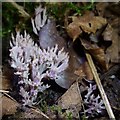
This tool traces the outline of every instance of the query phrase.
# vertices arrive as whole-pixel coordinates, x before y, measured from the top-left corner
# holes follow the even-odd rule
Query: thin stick
[[[30,18],[30,15],[24,10],[22,6],[18,5],[15,1],[14,3],[14,0],[6,0],[11,3],[9,4],[12,4],[19,12],[24,18]]]
[[[4,90],[0,90],[0,93],[9,93],[9,91]]]
[[[97,73],[97,71],[93,62],[92,58],[90,54],[86,53],[86,56],[89,64],[92,72],[97,85],[99,90],[104,103],[109,116],[111,118],[115,120],[115,117],[112,110],[109,102],[105,92],[102,85],[99,77]]]
[[[15,100],[15,99],[8,94],[4,92],[3,94],[5,95],[15,102],[19,103]]]
[[[51,120],[47,115],[42,112],[43,111],[37,110],[39,109],[33,106],[30,106],[32,110],[33,110],[38,113],[45,117],[46,119]]]

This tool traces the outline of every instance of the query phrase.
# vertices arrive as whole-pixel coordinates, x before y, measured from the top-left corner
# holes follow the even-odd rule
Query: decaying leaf
[[[11,89],[11,84],[9,79],[5,76],[0,76],[2,79],[0,79],[2,81],[0,81],[2,84],[0,87],[1,90],[6,90]]]
[[[113,64],[114,63],[118,63],[120,60],[119,50],[120,51],[119,47],[120,49],[119,44],[120,44],[119,35],[118,35],[120,30],[119,27],[120,29],[119,20],[120,20],[119,16],[120,12],[118,11],[119,7],[120,9],[119,2],[115,2],[117,3],[99,3],[96,5],[96,9],[98,12],[99,14],[99,11],[102,11],[102,16],[106,17],[108,22],[108,25],[106,29],[103,34],[104,40],[111,40],[112,43],[111,46],[108,47],[106,52],[107,56]]]
[[[71,72],[73,70],[68,69],[66,70],[65,71],[61,73],[61,78],[60,79],[56,79],[55,82],[60,86],[63,88],[68,89],[71,85],[78,77],[79,76]]]
[[[112,41],[112,45],[111,46],[107,48],[106,53],[111,62],[116,63],[118,63],[120,61],[119,50],[120,46],[119,48],[120,43],[119,45],[120,41],[119,43],[120,39],[118,38],[120,38],[114,29],[112,33],[112,39],[111,37]]]
[[[81,78],[86,78],[88,80],[93,80],[93,75],[89,66],[89,65],[87,61],[85,62],[80,66],[78,70],[75,71],[75,75],[76,74]]]
[[[105,13],[105,11],[106,9],[109,4],[108,2],[100,2],[96,4],[96,8],[98,15],[103,17]]]
[[[69,58],[70,56],[69,60],[69,64],[68,68],[64,71],[62,75],[63,75],[63,81],[64,79],[63,83],[61,79],[61,81],[56,81],[58,85],[59,85],[64,88],[68,89],[72,84],[74,81],[78,79],[79,75],[75,74],[75,72],[83,62],[83,58],[78,56],[75,51],[74,52],[73,46],[71,46],[68,51],[69,53]]]
[[[94,33],[104,25],[107,23],[106,19],[102,17],[98,16],[94,16],[93,13],[89,12],[88,12],[82,16],[77,17],[73,17],[73,21],[72,19],[73,22],[68,25],[67,30],[69,36],[70,34],[70,37],[74,40],[82,33],[82,29],[85,33],[86,31],[89,35],[89,33]]]
[[[49,20],[47,24],[44,26],[43,27],[40,31],[39,34],[39,41],[41,48],[45,48],[44,49],[48,48],[49,45],[50,48],[55,46],[56,44],[60,45],[58,47],[60,50],[63,46],[66,50],[66,43],[64,39],[60,36],[56,28],[56,25],[54,20]]]
[[[108,24],[104,32],[103,31],[103,36],[105,41],[112,41],[112,37],[113,29],[110,24]]]
[[[15,114],[15,111],[16,113],[18,106],[19,108],[19,104],[11,99],[3,95],[2,96],[0,99],[0,103],[2,103],[2,115],[8,115]]]
[[[2,93],[0,93],[0,105],[2,105]],[[0,120],[2,117],[2,113],[3,115],[2,111],[2,107],[0,107]]]
[[[113,43],[107,48],[106,53],[106,54],[109,59],[112,63],[118,63],[120,59],[119,56],[119,38],[120,38],[116,30],[112,28],[110,24],[108,24],[108,25],[104,32],[103,31],[103,36],[105,41],[110,41]]]
[[[95,16],[93,17],[85,16],[84,18],[80,18],[75,20],[77,22],[77,20],[81,22],[77,23],[79,24],[80,27],[81,25],[81,27],[85,32],[89,33],[93,32],[94,34],[98,28],[99,29],[104,25],[106,24],[106,20],[104,18],[96,16],[95,18]]]
[[[74,72],[77,68],[78,69],[82,62],[80,61],[82,61],[80,57],[78,56],[77,55],[74,50],[72,44],[68,49],[67,46],[65,39],[60,36],[56,28],[55,21],[51,20],[41,29],[41,30],[39,34],[39,42],[41,47],[44,48],[48,48],[48,46],[51,47],[55,46],[55,44],[58,44],[58,47],[59,49],[64,48],[64,51],[67,52],[68,52],[69,58],[69,65],[67,69],[61,73],[61,78],[54,81],[58,84],[58,85],[64,88],[68,89],[73,82],[77,79],[78,75],[74,74]]]
[[[72,112],[74,111],[75,112],[76,110],[77,114],[78,114],[78,113],[81,109],[81,104],[82,100],[80,94],[78,83],[79,82],[75,82],[62,96],[58,99],[58,105],[62,107],[63,109],[67,109]],[[77,117],[76,115],[75,117]]]
[[[117,30],[113,29],[110,24],[108,24],[104,32],[103,33],[103,37],[105,41],[109,41],[113,43],[107,48],[106,53],[107,56],[112,63],[118,63],[120,59],[119,56],[119,38],[120,38],[117,32]]]
[[[1,86],[2,80],[2,66],[0,66],[0,89],[2,89],[2,84]]]
[[[0,88],[2,90],[8,90],[12,88],[11,81],[12,74],[11,69],[10,70],[7,66],[3,66],[3,71],[1,75],[0,73],[0,79],[1,77],[0,82],[2,83],[2,87],[1,85]]]
[[[35,119],[44,120],[50,120],[50,118],[41,111],[38,109],[28,108],[27,107],[25,112],[19,112],[18,114],[14,115],[14,119],[20,120],[23,119],[27,119],[31,120]]]
[[[105,90],[110,102],[112,108],[113,108],[120,111],[120,81],[118,77],[117,78],[116,73],[119,73],[120,69],[120,64],[118,64],[114,66],[109,69],[106,73],[101,76],[101,77],[104,81],[103,85]]]
[[[72,39],[73,37],[73,42],[77,37],[78,39],[78,37],[82,32],[82,31],[78,25],[77,23],[73,22],[72,23],[68,25],[67,30],[68,34]]]
[[[102,70],[107,70],[108,68],[108,60],[105,54],[104,49],[103,49],[99,47],[95,44],[91,44],[90,42],[83,40],[81,40],[82,44],[85,48],[85,49],[89,51],[89,53],[95,58],[93,59],[97,59],[95,60],[102,66],[100,67],[104,69]]]

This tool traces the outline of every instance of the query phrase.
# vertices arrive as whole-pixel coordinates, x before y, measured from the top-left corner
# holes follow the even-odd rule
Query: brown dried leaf
[[[66,42],[59,34],[56,28],[56,25],[54,20],[49,20],[49,22],[40,30],[39,35],[39,41],[41,48],[45,48],[44,49],[48,48],[49,45],[49,47],[53,47],[57,44],[60,46],[58,46],[60,50],[62,47],[65,47],[66,50]]]
[[[108,2],[100,2],[96,4],[96,8],[98,15],[103,17],[106,9],[109,4]]]
[[[85,48],[85,49],[89,51],[89,52],[96,60],[101,66],[102,69],[103,67],[103,70],[107,70],[108,68],[108,60],[103,49],[99,47],[95,44],[91,44],[90,42],[83,40],[81,40],[82,44]]]
[[[78,70],[75,71],[75,75],[76,74],[81,78],[86,78],[88,80],[93,80],[93,75],[89,66],[89,65],[87,61],[85,62],[80,66]]]
[[[81,61],[80,63],[81,59],[80,61],[81,58],[77,56],[73,49],[73,46],[70,46],[68,49],[65,39],[60,36],[56,28],[55,21],[51,20],[40,30],[39,37],[39,42],[41,47],[45,49],[49,47],[47,46],[52,47],[56,45],[54,44],[58,44],[59,49],[63,48],[64,46],[64,51],[67,52],[68,52],[70,58],[69,59],[69,65],[67,69],[61,73],[61,78],[54,81],[58,84],[58,85],[64,88],[68,89],[71,85],[77,78],[78,76],[75,74],[74,73],[75,70],[78,69],[79,65],[80,67]]]
[[[0,74],[0,77],[3,79],[0,79],[2,81],[0,81],[2,84],[0,87],[0,89],[5,90],[11,89],[11,85],[10,80],[5,76],[1,76]]]
[[[31,120],[35,119],[44,120],[50,120],[50,118],[41,111],[38,109],[28,108],[27,107],[25,112],[20,112],[14,116],[14,119],[20,120],[23,119],[27,119]]]
[[[95,33],[97,29],[99,29],[104,25],[106,24],[106,19],[103,18],[98,16],[94,17],[96,16],[92,17],[86,16],[82,18],[79,18],[79,21],[81,22],[78,23],[80,27],[81,25],[81,27],[85,32],[89,33],[93,32],[91,33]]]
[[[108,40],[112,42],[111,46],[108,47],[106,51],[106,54],[109,59],[112,63],[116,63],[120,62],[120,54],[119,56],[120,51],[120,47],[119,46],[120,42],[119,38],[120,40],[119,31],[119,18],[118,17],[116,18],[116,17],[111,20],[108,20],[110,24],[109,23],[107,27],[103,33],[104,40],[108,41]],[[109,13],[111,17],[111,15],[113,14]]]
[[[106,51],[106,54],[109,59],[112,63],[118,63],[120,61],[119,52],[119,38],[120,38],[118,34],[118,30],[117,29],[113,29],[109,23],[108,25],[104,32],[103,33],[103,37],[105,41],[111,41],[112,42],[111,46],[108,47]]]
[[[72,23],[68,25],[67,30],[68,35],[72,38],[73,38],[73,42],[77,37],[78,39],[78,37],[82,32],[82,31],[78,25],[77,23],[73,22]]]
[[[0,103],[2,103],[2,115],[8,115],[15,114],[16,110],[17,112],[17,107],[19,107],[19,104],[11,99],[3,95],[2,95],[0,99]]]
[[[113,29],[110,24],[108,24],[104,32],[103,33],[103,37],[105,41],[112,41],[112,37]]]
[[[8,90],[12,88],[11,81],[12,73],[11,68],[10,70],[7,66],[3,66],[3,72],[4,73],[0,74],[0,77],[3,79],[0,79],[0,82],[2,83],[2,87],[1,85],[0,88],[2,90]]]
[[[80,77],[81,78],[87,77],[86,76],[86,75],[84,71],[83,70],[83,66],[81,65],[77,70],[76,69],[74,73]]]
[[[119,48],[120,42],[120,38],[116,31],[114,29],[112,33],[112,39],[111,37],[112,41],[112,45],[111,46],[107,48],[106,53],[108,57],[112,63],[116,63],[120,62],[120,55],[119,57],[120,48],[119,50],[120,46]]]
[[[62,107],[64,109],[69,109],[72,113],[73,111],[78,113],[76,113],[77,115],[80,110],[81,110],[82,98],[81,100],[80,92],[78,84],[78,82],[76,82],[61,96],[58,100],[58,105]]]
[[[120,68],[120,64],[115,64],[117,65],[112,66],[108,71],[101,76],[101,80],[104,80],[103,86],[105,90],[106,94],[109,99],[112,109],[113,108],[120,111],[120,103],[119,105],[120,101],[120,81],[118,77],[116,76],[114,76],[114,78],[112,78],[112,75],[115,75],[115,74],[118,75],[119,73]]]
[[[88,12],[82,16],[77,17],[73,17],[73,22],[68,25],[67,30],[68,33],[73,40],[74,40],[82,33],[81,29],[85,32],[89,33],[87,34],[91,33],[94,33],[108,22],[105,21],[107,20],[102,17],[98,16],[93,16],[93,13],[89,12]]]

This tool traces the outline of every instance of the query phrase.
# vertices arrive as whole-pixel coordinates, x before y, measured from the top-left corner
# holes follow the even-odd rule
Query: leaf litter
[[[91,85],[93,88],[95,83],[94,81],[94,77],[88,62],[85,56],[86,51],[92,56],[94,63],[97,68],[97,71],[100,77],[106,72],[109,72],[111,66],[114,66],[114,64],[119,63],[120,58],[119,55],[119,36],[118,31],[119,33],[119,28],[114,27],[115,24],[110,21],[110,19],[105,16],[107,10],[106,9],[109,5],[107,2],[104,6],[102,3],[96,3],[96,11],[85,11],[82,16],[78,15],[73,15],[71,11],[72,21],[71,23],[67,21],[69,24],[63,31],[68,40],[62,35],[58,34],[61,32],[56,28],[56,21],[50,19],[46,24],[42,26],[41,30],[39,32],[39,44],[42,49],[46,49],[46,48],[55,46],[57,43],[59,46],[59,51],[64,46],[64,52],[68,52],[70,57],[68,67],[65,71],[64,70],[61,75],[63,79],[59,80],[55,80],[50,83],[50,81],[44,81],[51,84],[51,89],[58,85],[58,89],[63,94],[60,96],[58,95],[55,102],[52,105],[56,104],[62,108],[58,113],[61,112],[64,114],[64,112],[68,112],[67,117],[71,117],[74,119],[78,119],[82,117],[88,118],[92,118],[96,119],[96,117],[101,116],[101,120],[104,115],[108,117],[105,109],[101,110],[102,108],[103,102],[99,94],[99,90],[92,89]],[[116,76],[114,79],[115,82],[110,83],[106,79],[101,81],[110,102],[112,109],[118,111],[115,114],[119,113],[119,107],[117,107],[117,102],[119,105],[119,94],[117,93],[113,94],[112,90],[114,89],[114,91],[119,90],[119,88],[115,87],[119,81],[119,75],[116,74]],[[22,117],[27,116],[26,118],[34,119],[32,118],[42,118],[40,119],[46,118],[50,120],[51,116],[47,117],[46,115],[44,116],[40,111],[40,115],[36,114],[36,108],[32,113],[32,109],[27,106],[25,112],[20,112]],[[10,103],[8,111],[6,109],[5,104],[3,104],[4,109],[3,115],[14,114],[18,111],[16,108],[18,105],[16,102],[14,105],[14,102],[5,96],[3,96],[3,101]],[[7,80],[7,88],[5,83],[3,86],[3,90],[9,90],[13,88],[8,84],[11,84]],[[96,109],[97,113],[93,114],[95,112],[92,107],[91,106],[94,104]],[[89,99],[85,100],[85,96],[89,95]],[[88,101],[93,101],[90,107]],[[51,112],[56,116],[54,119],[58,117],[56,113]],[[60,113],[60,117],[64,120],[65,116],[63,117]],[[77,47],[75,44],[76,41],[79,41]],[[112,88],[107,86],[112,84],[113,88]],[[10,112],[11,107],[13,107],[13,111]],[[114,103],[111,98],[115,98]],[[109,12],[109,16],[113,13]],[[93,109],[93,113],[89,112]],[[69,116],[71,112],[73,116]],[[79,49],[75,50],[78,46]],[[86,104],[84,103],[88,103],[88,107]],[[16,115],[15,118],[20,115]],[[51,109],[47,108],[49,112],[49,110]],[[53,98],[54,100],[54,95]],[[68,17],[69,20],[69,16]]]

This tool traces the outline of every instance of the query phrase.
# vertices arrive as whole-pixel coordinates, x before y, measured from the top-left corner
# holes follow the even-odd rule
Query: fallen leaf
[[[80,61],[82,61],[80,57],[78,56],[74,50],[72,45],[69,47],[67,47],[66,40],[60,36],[56,28],[55,21],[51,20],[40,30],[39,37],[39,42],[41,47],[45,49],[49,47],[47,46],[52,47],[56,45],[54,44],[58,44],[58,47],[59,49],[64,48],[64,51],[67,52],[68,52],[69,58],[69,64],[67,69],[61,73],[59,74],[62,76],[54,81],[60,86],[64,88],[68,89],[75,80],[77,79],[78,75],[74,74],[74,71],[80,66],[82,62]]]
[[[81,22],[77,23],[79,24],[79,27],[80,25],[83,30],[84,31],[88,33],[92,33],[90,32],[95,33],[96,31],[96,30],[101,28],[101,27],[107,23],[106,21],[107,20],[103,18],[98,16],[90,17],[92,16],[88,17],[90,16],[86,16],[82,18],[77,19]]]
[[[2,106],[2,93],[0,93],[0,105]],[[2,108],[1,106],[0,108],[0,120],[2,117],[3,112],[2,114]]]
[[[10,81],[6,76],[2,76],[0,75],[1,78],[0,81],[2,84],[1,86],[0,84],[0,89],[3,90],[8,90],[12,88],[11,85]]]
[[[79,68],[79,69],[75,71],[75,75],[76,73],[82,80],[82,78],[86,78],[88,80],[93,80],[93,75],[89,66],[88,62],[86,60]]]
[[[78,39],[78,37],[82,32],[82,31],[78,25],[77,23],[73,22],[72,23],[68,25],[67,30],[68,35],[72,38],[73,38],[73,42],[77,37]]]
[[[107,23],[106,19],[102,17],[98,16],[94,16],[93,13],[89,12],[88,12],[82,16],[77,17],[73,17],[72,23],[69,24],[67,28],[68,35],[74,40],[82,33],[82,31],[89,33],[87,34],[94,33],[103,26]]]
[[[120,64],[115,64],[117,65],[112,66],[108,71],[101,76],[101,80],[104,80],[103,86],[105,90],[107,96],[110,102],[112,108],[116,110],[119,110],[120,112],[120,81],[119,76],[120,68]]]
[[[61,73],[61,78],[54,81],[56,82],[56,83],[62,87],[67,89],[71,86],[74,81],[78,79],[79,76],[73,72],[75,72],[75,70],[77,70],[82,63],[83,62],[82,58],[77,55],[72,46],[69,48],[69,58],[70,56],[69,61],[69,65],[67,69]]]
[[[109,3],[104,11],[104,17],[106,17],[108,22],[108,26],[106,30],[103,32],[103,36],[105,40],[109,40],[107,39],[111,40],[112,43],[111,46],[108,47],[106,51],[106,54],[109,59],[111,62],[112,63],[116,63],[120,62],[120,46],[119,48],[120,43],[119,40],[120,42],[119,38],[120,40],[119,32],[120,34],[120,30],[119,27],[120,29],[119,20],[120,20],[119,15],[120,14],[118,10],[119,9],[119,5],[117,2],[116,4],[112,3],[111,4]]]
[[[112,36],[113,30],[113,29],[109,23],[103,33],[103,37],[105,41],[112,41],[112,38],[113,34]]]
[[[119,31],[117,29],[113,29],[109,23],[108,25],[104,32],[103,33],[103,37],[105,41],[110,41],[112,44],[108,47],[107,47],[106,51],[106,55],[109,59],[109,61],[111,61],[113,63],[118,63],[120,61],[119,52],[119,38],[120,38],[117,31]]]
[[[4,95],[2,95],[0,99],[0,103],[2,103],[2,117],[4,115],[8,115],[15,114],[16,111],[17,113],[17,109],[19,106],[19,104],[8,97],[7,97]]]
[[[49,45],[50,48],[55,46],[56,44],[60,45],[58,47],[60,50],[63,46],[66,50],[67,45],[66,47],[66,42],[59,34],[56,28],[56,25],[54,20],[49,20],[47,24],[44,26],[43,27],[40,31],[39,34],[39,41],[40,47],[45,49],[48,48]]]
[[[108,2],[100,2],[96,4],[96,8],[98,15],[103,17],[107,7],[109,4]]]
[[[64,109],[68,109],[70,111],[74,114],[76,114],[72,112],[74,111],[75,112],[76,110],[77,114],[78,114],[81,109],[82,99],[81,99],[79,87],[78,82],[76,82],[61,96],[58,100],[58,105],[62,107]],[[76,115],[75,117],[77,117]]]
[[[31,120],[35,119],[44,120],[50,120],[50,118],[41,111],[39,109],[27,108],[26,108],[25,112],[19,112],[18,114],[14,115],[14,119],[20,120],[23,119],[27,119]]]
[[[104,51],[105,50],[97,46],[97,44],[91,44],[89,41],[81,40],[83,46],[84,46],[87,51],[88,49],[88,51],[94,58],[99,64],[100,66],[101,64],[101,68],[104,70],[107,70],[108,68],[108,60]]]
[[[120,57],[119,55],[120,51],[119,47],[120,48],[119,46],[120,44],[119,40],[120,42],[120,37],[119,36],[115,30],[113,30],[112,34],[111,38],[112,36],[111,40],[112,38],[112,45],[111,46],[107,48],[106,52],[107,56],[110,60],[112,63],[116,63],[120,62]]]
[[[109,2],[109,6],[107,8],[111,13],[112,15],[113,13],[118,16],[120,15],[119,8],[120,10],[120,5],[119,1],[116,1],[114,4],[114,2],[110,4]]]
[[[11,85],[12,81],[11,83],[12,74],[12,70],[9,68],[7,67],[9,66],[3,66],[3,71],[1,75],[0,73],[0,78],[3,78],[1,79],[0,80],[1,84],[2,82],[2,86],[0,86],[0,89],[3,90],[10,90],[12,87],[12,83]]]

